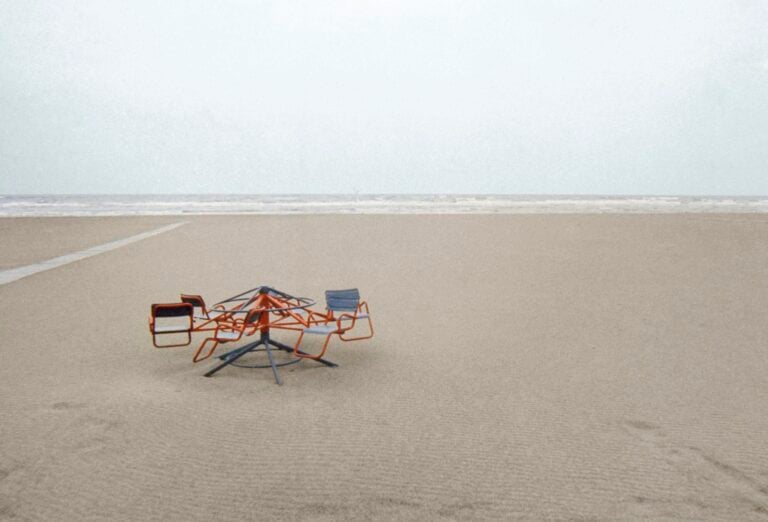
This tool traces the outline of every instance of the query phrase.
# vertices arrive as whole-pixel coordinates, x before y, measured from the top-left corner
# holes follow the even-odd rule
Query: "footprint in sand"
[[[649,422],[640,420],[634,420],[626,422],[628,425],[636,429],[641,430],[658,430],[659,426]]]
[[[73,450],[82,451],[96,450],[105,446],[111,438],[111,433],[119,427],[119,423],[101,418],[93,415],[89,414],[72,419],[70,432],[76,437],[67,445]],[[71,401],[62,401],[51,404],[51,408],[58,411],[67,412],[84,409],[88,406],[84,403],[80,403]]]
[[[74,436],[74,440],[71,441],[71,449],[78,451],[92,451],[101,449],[107,445],[114,437],[115,432],[120,426],[119,422],[108,420],[92,415],[88,415],[75,419],[72,423],[72,428],[70,431]]]
[[[743,506],[748,506],[752,512],[768,515],[768,486],[735,466],[716,458],[697,447],[677,445],[667,439],[660,426],[643,420],[632,420],[624,423],[626,430],[633,436],[651,447],[653,451],[662,455],[684,475],[693,475],[712,485]],[[639,504],[652,503],[660,503],[669,504],[669,500],[652,499],[637,496],[632,498]],[[689,498],[683,503],[705,510],[708,504],[699,499]]]
[[[456,519],[466,519],[477,518],[477,510],[488,507],[491,504],[487,502],[457,502],[459,503],[450,504],[443,507],[436,512],[442,517]]]
[[[634,437],[655,445],[662,444],[666,434],[661,429],[661,427],[653,423],[641,420],[632,420],[626,422],[625,425],[626,430]]]
[[[15,518],[16,514],[9,504],[7,505],[0,502],[0,520],[9,520]]]
[[[62,410],[81,409],[85,407],[86,405],[82,403],[63,401],[65,402],[57,402],[51,405],[51,408],[55,410]]]
[[[16,514],[11,505],[12,504],[7,503],[0,495],[0,520],[9,520],[14,518]],[[4,481],[4,480],[10,476],[13,470],[9,470],[4,468],[0,468],[0,482]]]

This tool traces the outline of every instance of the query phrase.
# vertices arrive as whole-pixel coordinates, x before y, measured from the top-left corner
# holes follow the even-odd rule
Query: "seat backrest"
[[[250,310],[246,315],[245,321],[244,321],[246,325],[250,325],[257,322],[261,318],[261,314],[264,313],[260,310]]]
[[[355,288],[354,289],[338,290],[327,290],[325,293],[326,297],[327,309],[333,311],[356,311],[358,307],[360,299],[359,289]]]
[[[198,295],[193,295],[181,294],[180,298],[182,302],[190,304],[195,308],[200,308],[200,315],[204,315],[207,316],[208,312],[203,298]]]
[[[150,330],[154,346],[158,348],[166,348],[184,346],[189,345],[192,339],[191,334],[194,325],[193,320],[194,309],[191,303],[169,303],[165,304],[151,304]],[[179,342],[173,342],[169,344],[158,344],[157,336],[168,335],[178,335],[184,334],[184,339]]]
[[[171,304],[151,304],[151,313],[152,317],[181,317],[188,316],[191,320],[193,313],[193,305],[186,303],[175,303]]]

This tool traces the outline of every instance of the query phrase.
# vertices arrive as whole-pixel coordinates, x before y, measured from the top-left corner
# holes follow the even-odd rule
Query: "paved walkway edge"
[[[170,231],[188,223],[186,222],[179,222],[125,238],[106,243],[93,247],[47,260],[42,262],[6,270],[0,272],[0,286],[40,272],[52,269],[77,261],[106,252],[117,249],[132,243]]]

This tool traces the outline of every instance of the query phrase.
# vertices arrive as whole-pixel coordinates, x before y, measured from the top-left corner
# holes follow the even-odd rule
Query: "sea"
[[[224,215],[279,214],[518,214],[551,213],[768,213],[768,197],[720,196],[689,196],[507,195],[440,194],[426,195],[394,195],[388,194],[350,195],[285,195],[0,195],[0,217],[59,216]]]

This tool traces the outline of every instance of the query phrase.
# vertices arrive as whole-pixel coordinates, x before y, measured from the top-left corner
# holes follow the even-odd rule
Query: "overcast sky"
[[[415,0],[280,1],[0,0],[0,193],[429,193],[768,194],[768,0],[640,0],[421,1]]]

